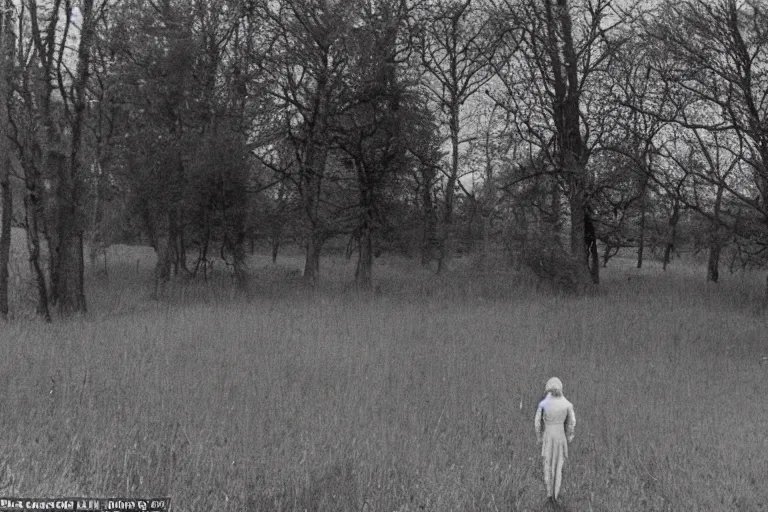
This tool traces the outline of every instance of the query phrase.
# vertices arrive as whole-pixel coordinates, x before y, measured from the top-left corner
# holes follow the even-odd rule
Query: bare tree
[[[438,218],[436,191],[439,179],[440,167],[444,154],[440,147],[441,141],[438,132],[438,124],[435,119],[435,115],[425,102],[411,104],[412,116],[418,119],[405,142],[407,151],[412,160],[411,171],[411,179],[414,186],[414,201],[419,207],[419,218],[421,226],[420,255],[422,265],[426,266],[438,256],[437,252],[440,244],[437,230]]]
[[[57,184],[58,216],[57,236],[58,266],[56,274],[57,304],[59,313],[66,316],[73,313],[86,311],[86,302],[84,286],[84,270],[82,194],[86,164],[82,145],[87,103],[87,88],[91,70],[90,65],[94,27],[98,13],[94,8],[94,0],[82,0],[80,8],[80,35],[77,53],[77,66],[72,86],[72,100],[73,114],[71,122],[71,138],[68,156],[65,163],[59,167],[60,171]],[[72,6],[69,0],[65,0],[65,11],[71,18]]]
[[[649,203],[649,195],[655,170],[654,161],[664,140],[663,132],[680,109],[673,100],[670,84],[660,78],[658,70],[668,63],[659,48],[640,34],[632,33],[631,39],[622,46],[613,64],[615,72],[609,77],[613,84],[611,99],[616,102],[618,108],[615,117],[617,131],[605,142],[605,149],[623,156],[630,164],[629,168],[635,190],[629,203],[636,203],[640,211],[637,238],[637,269],[642,267],[646,242],[646,225]]]
[[[503,197],[500,188],[500,170],[506,167],[513,166],[518,161],[521,144],[518,134],[512,129],[513,119],[510,112],[501,108],[497,102],[485,107],[481,120],[478,137],[472,144],[477,154],[477,167],[482,168],[482,183],[477,199],[482,217],[481,236],[481,258],[486,258],[490,253],[490,245],[493,238],[493,225],[499,214],[498,209]],[[469,194],[471,198],[476,194]]]
[[[350,34],[350,71],[347,85],[349,92],[338,120],[334,125],[334,144],[349,158],[347,162],[354,172],[359,196],[358,207],[359,214],[354,231],[359,254],[355,277],[358,286],[364,289],[371,289],[374,252],[374,235],[386,222],[382,211],[386,193],[390,190],[406,162],[406,140],[414,131],[413,126],[418,123],[418,117],[410,114],[413,97],[410,93],[415,83],[409,84],[402,71],[402,64],[407,61],[411,49],[407,23],[410,11],[407,3],[401,0],[378,0],[374,2],[361,2],[356,23]]]
[[[588,266],[594,283],[600,280],[596,257],[591,257],[592,265],[587,264],[593,243],[591,234],[587,233],[591,224],[589,202],[590,177],[587,166],[592,152],[609,127],[604,121],[605,109],[612,107],[601,100],[608,93],[604,89],[612,60],[625,38],[622,34],[614,35],[615,29],[625,23],[626,15],[613,8],[608,0],[574,2],[567,0],[525,0],[518,2],[507,0],[502,13],[516,29],[507,36],[508,59],[497,59],[496,73],[504,88],[505,96],[494,95],[495,99],[514,113],[528,142],[539,149],[546,158],[563,187],[569,208],[570,231],[569,242],[571,257],[582,282],[589,280]]]
[[[71,0],[55,0],[44,5],[34,0],[26,0],[20,13],[17,61],[21,70],[17,88],[21,103],[12,121],[15,141],[20,152],[27,191],[25,198],[26,222],[30,259],[38,284],[39,299],[38,312],[49,319],[47,288],[40,260],[41,248],[39,236],[42,226],[48,243],[50,300],[62,316],[86,311],[84,284],[82,202],[83,178],[86,166],[83,145],[93,28],[107,3],[95,8],[93,0],[83,0],[79,8],[78,25],[74,21],[75,8]],[[77,63],[74,72],[70,69],[72,58]],[[73,51],[70,36],[78,40]],[[28,26],[28,34],[21,31]]]
[[[708,225],[707,234],[708,250],[707,281],[718,282],[720,255],[724,241],[724,232],[739,232],[733,216],[726,208],[725,204],[733,198],[729,191],[738,187],[737,183],[743,176],[740,144],[738,139],[733,132],[712,132],[699,128],[688,129],[678,128],[675,148],[668,144],[661,156],[675,167],[668,177],[658,176],[657,180],[672,198],[673,209],[670,218],[671,238],[667,242],[663,261],[665,269],[669,259],[669,254],[674,241],[675,226],[681,208],[688,208],[697,212],[705,218]]]
[[[746,206],[758,212],[765,228],[760,237],[764,242],[768,231],[768,104],[764,101],[768,85],[768,75],[765,71],[768,60],[768,4],[763,0],[750,0],[743,2],[735,0],[684,0],[677,2],[666,1],[660,8],[653,23],[648,26],[649,35],[655,38],[677,65],[666,70],[663,77],[675,85],[681,93],[694,99],[689,109],[675,121],[690,129],[702,129],[713,133],[730,131],[740,139],[741,156],[751,169],[751,179],[728,191]],[[766,299],[768,302],[768,278],[766,284]]]
[[[444,206],[442,217],[440,242],[441,246],[438,262],[438,273],[443,268],[444,260],[449,256],[454,208],[454,200],[458,182],[461,163],[460,146],[472,138],[462,134],[466,127],[462,115],[466,103],[490,81],[493,75],[489,62],[495,52],[496,42],[491,26],[490,11],[479,6],[479,1],[467,0],[452,0],[448,2],[432,2],[427,4],[419,47],[421,64],[426,72],[424,84],[442,113],[442,121],[447,127],[451,150],[446,176]]]
[[[56,295],[52,270],[57,266],[55,254],[49,250],[50,284],[46,278],[43,258],[41,235],[49,238],[48,248],[54,245],[50,239],[55,231],[48,225],[49,209],[52,200],[45,184],[52,183],[50,167],[60,161],[61,153],[53,145],[59,138],[54,120],[52,102],[55,80],[64,76],[56,73],[57,63],[63,61],[64,46],[57,39],[61,1],[55,1],[45,13],[39,13],[37,2],[30,0],[20,3],[17,27],[15,61],[17,72],[14,87],[18,100],[12,103],[9,118],[13,142],[19,155],[25,184],[24,204],[26,236],[30,267],[36,284],[37,296],[37,313],[47,321],[51,321],[50,302]]]
[[[339,215],[350,206],[342,199],[340,205],[331,199],[329,188],[341,182],[331,176],[332,170],[329,165],[332,142],[331,131],[347,94],[345,81],[350,63],[350,49],[347,43],[352,20],[347,16],[350,1],[337,3],[325,0],[284,0],[265,3],[259,11],[269,38],[271,51],[262,61],[262,70],[270,80],[268,90],[276,104],[271,127],[278,135],[267,136],[261,145],[261,161],[276,171],[287,175],[298,191],[304,216],[304,240],[306,253],[304,269],[304,281],[311,286],[317,286],[319,278],[321,249],[328,238],[339,231]],[[295,164],[280,169],[270,156],[279,145],[279,139],[287,140],[293,151]]]
[[[666,223],[661,229],[661,242],[664,248],[662,260],[663,270],[667,269],[677,242],[678,223],[684,210],[690,202],[687,198],[688,187],[695,187],[695,183],[691,185],[691,168],[697,165],[693,151],[687,148],[685,160],[671,157],[677,164],[668,169],[659,171],[655,178],[657,182],[662,183],[662,193],[659,202],[666,214]],[[666,155],[675,154],[668,151]]]

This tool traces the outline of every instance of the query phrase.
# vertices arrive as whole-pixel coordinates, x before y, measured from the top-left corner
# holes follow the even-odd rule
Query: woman
[[[543,458],[544,476],[548,499],[557,502],[562,479],[562,470],[563,464],[568,455],[568,443],[573,440],[576,420],[573,406],[563,395],[563,389],[562,382],[554,376],[547,383],[545,387],[546,397],[539,403],[535,417],[535,428],[538,442],[542,444],[541,454]]]

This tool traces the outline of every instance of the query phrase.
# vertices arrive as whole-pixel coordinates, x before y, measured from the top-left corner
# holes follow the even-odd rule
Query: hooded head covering
[[[563,392],[563,387],[562,383],[559,378],[555,377],[551,377],[547,382],[545,388],[545,392],[550,392],[555,391],[561,393]]]

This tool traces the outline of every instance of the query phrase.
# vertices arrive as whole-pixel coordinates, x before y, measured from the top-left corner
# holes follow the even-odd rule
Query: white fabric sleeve
[[[571,405],[568,409],[567,413],[566,424],[566,435],[569,442],[573,440],[575,433],[576,420],[575,413],[573,406]]]

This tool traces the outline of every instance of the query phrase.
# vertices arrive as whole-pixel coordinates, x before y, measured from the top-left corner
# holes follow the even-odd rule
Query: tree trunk
[[[269,238],[271,249],[272,264],[276,263],[281,242],[283,227],[283,221],[277,214],[273,219],[269,234]],[[253,249],[253,240],[251,245]]]
[[[587,247],[585,243],[585,216],[587,212],[586,183],[586,167],[588,156],[588,151],[581,134],[580,96],[581,88],[579,73],[580,64],[577,50],[573,39],[571,12],[568,0],[547,0],[544,4],[546,43],[545,51],[549,60],[549,65],[544,77],[551,76],[554,95],[552,99],[553,121],[556,131],[556,147],[559,171],[568,184],[568,198],[570,209],[570,251],[579,289],[589,281]]]
[[[163,296],[166,286],[170,279],[172,261],[173,257],[170,248],[170,242],[167,230],[157,227],[155,233],[156,246],[155,247],[157,258],[153,276],[153,290],[152,297],[157,300]]]
[[[591,262],[590,263],[590,274],[593,284],[599,284],[600,280],[600,270],[598,250],[597,243],[593,242],[590,247]]]
[[[171,206],[169,217],[169,246],[173,275],[177,276],[182,270],[186,273],[190,273],[188,269],[187,263],[186,246],[184,234],[184,227],[183,216],[178,206]]]
[[[607,243],[605,243],[603,255],[603,267],[606,268],[609,260],[612,256],[613,246]]]
[[[664,272],[666,270],[668,265],[671,260],[671,254],[674,247],[673,243],[669,242],[666,242],[663,257],[663,268]]]
[[[373,246],[374,218],[375,201],[374,197],[376,168],[368,167],[363,158],[364,154],[361,143],[358,147],[359,159],[354,163],[356,170],[359,191],[360,223],[358,230],[358,260],[355,275],[355,281],[358,288],[368,290],[372,288]]]
[[[183,220],[183,213],[179,217],[180,221],[178,227],[178,246],[177,253],[179,265],[180,269],[184,271],[188,274],[189,272],[187,261],[186,249],[185,228],[185,224]]]
[[[432,186],[435,175],[434,170],[425,168],[421,171],[424,179],[422,194],[423,218],[423,232],[422,237],[421,260],[422,265],[426,265],[430,263],[434,256],[434,249],[437,238],[436,223],[432,190]]]
[[[197,263],[196,264],[193,274],[197,275],[199,268],[202,264],[204,282],[208,280],[208,252],[210,241],[210,230],[208,229],[205,234],[204,239],[201,245]]]
[[[453,249],[453,231],[452,233],[454,203],[456,183],[458,179],[459,157],[459,106],[458,101],[454,101],[451,106],[450,121],[449,125],[451,145],[451,166],[450,171],[446,185],[445,196],[445,208],[441,227],[440,244],[440,253],[437,271],[439,274],[444,268],[444,266],[451,257]]]
[[[7,1],[0,4],[4,8],[0,14],[0,200],[2,204],[0,232],[0,315],[3,319],[7,319],[9,311],[9,267],[11,240],[11,221],[13,213],[13,201],[10,180],[11,169],[10,150],[7,133],[9,122],[9,117],[7,108],[11,82],[8,75],[12,46],[10,11],[11,4]]]
[[[78,50],[78,57],[73,101],[74,113],[71,129],[70,154],[63,165],[59,164],[60,173],[57,189],[58,211],[57,255],[58,263],[56,287],[58,311],[60,315],[65,316],[86,311],[84,280],[83,230],[81,224],[80,199],[82,187],[82,176],[83,160],[80,147],[85,120],[85,112],[87,104],[86,89],[90,74],[90,50],[93,33],[93,0],[83,0],[81,6],[81,35]]]
[[[271,242],[271,254],[272,264],[276,263],[278,257],[280,245],[280,240],[279,236],[273,236]],[[252,246],[253,248],[253,243]]]
[[[81,274],[83,255],[82,233],[79,215],[79,185],[76,181],[79,174],[74,167],[78,165],[75,160],[67,162],[63,157],[51,155],[48,160],[55,163],[58,173],[56,196],[58,222],[51,252],[56,257],[52,259],[52,297],[59,314],[65,317],[72,314],[86,311],[83,278]]]
[[[59,247],[60,259],[58,273],[58,294],[57,308],[60,315],[65,317],[75,313],[85,312],[87,310],[84,289],[83,270],[84,272],[83,239],[82,234],[69,232],[61,240]]]
[[[714,241],[711,243],[710,250],[708,259],[707,272],[707,280],[711,282],[718,282],[719,276],[719,264],[721,251],[721,247],[718,241]]]
[[[674,250],[676,239],[676,220],[675,225],[671,226],[671,232],[669,236],[669,239],[665,245],[665,248],[663,258],[663,270],[666,270],[669,263],[671,262],[672,254]]]
[[[490,126],[485,135],[485,171],[483,193],[481,197],[482,230],[481,249],[481,261],[485,262],[490,255],[491,245],[490,241],[493,216],[495,205],[494,168],[492,161],[490,145]]]
[[[722,198],[724,190],[724,182],[718,185],[714,207],[714,211],[710,233],[710,246],[707,269],[707,281],[714,282],[718,282],[719,276],[719,265],[722,243],[720,236],[720,215],[722,203]]]
[[[235,239],[232,245],[232,249],[233,271],[236,284],[241,290],[247,288],[246,258],[245,241],[245,232],[242,224],[235,235]]]
[[[669,229],[663,257],[663,269],[665,271],[671,259],[672,253],[675,247],[677,226],[680,216],[680,211],[681,207],[679,201],[675,200],[673,204],[673,209],[668,224],[668,229]]]
[[[481,253],[481,261],[485,261],[490,255],[490,242],[491,220],[491,212],[484,209],[482,216]]]
[[[0,182],[2,209],[2,223],[0,229],[0,315],[3,319],[7,319],[9,311],[9,266],[12,230],[11,229],[11,222],[13,211],[12,193],[10,185],[10,160],[2,147],[2,142],[0,142],[0,151],[4,151],[0,156],[3,160],[0,164],[1,169]],[[0,137],[6,138],[0,129]]]
[[[211,237],[211,229],[210,212],[206,209],[204,213],[204,219],[205,229],[202,243],[201,244],[200,252],[194,273],[196,276],[199,265],[203,265],[203,277],[206,282],[208,278],[208,255]]]
[[[588,278],[588,256],[585,234],[585,226],[586,210],[584,196],[583,186],[580,182],[580,176],[574,176],[571,180],[571,192],[570,197],[571,221],[570,242],[571,256],[576,267],[578,277],[582,284],[586,284]],[[573,172],[579,173],[579,169]]]
[[[172,267],[173,275],[177,276],[179,272],[178,229],[177,215],[175,207],[171,206],[168,216],[168,229],[167,233],[168,239],[168,252],[170,260],[170,269]]]
[[[639,239],[637,255],[637,261],[636,266],[638,269],[642,268],[644,254],[645,238],[645,233],[646,213],[645,202],[644,197],[641,201],[641,214],[639,230]]]
[[[305,265],[303,277],[305,284],[314,289],[319,283],[320,257],[323,244],[325,240],[323,231],[324,227],[320,204],[328,156],[330,149],[330,141],[327,127],[331,115],[327,103],[330,95],[328,93],[329,84],[325,69],[318,78],[313,100],[315,120],[308,128],[308,132],[303,140],[298,143],[303,153],[304,160],[300,167],[300,174],[298,182],[300,195],[309,230],[306,236],[306,248]]]
[[[359,250],[359,254],[355,277],[356,284],[360,289],[370,290],[372,286],[373,250],[373,239],[370,215],[366,213],[366,217],[360,231],[360,237],[358,245]]]
[[[40,258],[39,217],[41,208],[39,204],[39,198],[37,194],[38,187],[34,185],[33,177],[29,175],[34,172],[32,169],[25,168],[27,190],[25,196],[25,221],[27,236],[27,242],[30,266],[35,280],[38,294],[37,310],[37,314],[42,317],[49,323],[51,320],[48,292],[45,275],[40,262]]]
[[[317,287],[319,283],[320,267],[320,259],[322,248],[324,241],[323,237],[317,233],[314,232],[310,234],[306,243],[306,253],[303,279],[306,284],[313,288]]]
[[[645,229],[646,221],[647,199],[648,172],[645,172],[641,181],[640,200],[640,214],[641,212],[639,231],[639,242],[637,256],[637,267],[638,269],[642,268],[645,244]]]
[[[52,191],[48,191],[42,186],[39,190],[38,200],[39,218],[43,220],[39,225],[39,229],[42,229],[43,238],[48,249],[48,269],[49,299],[51,307],[55,306],[58,300],[59,266],[59,252],[58,227],[59,211],[61,207],[58,196],[50,197]],[[50,169],[51,162],[57,159],[50,156],[43,163],[43,168]],[[56,175],[59,176],[58,170]],[[58,187],[58,182],[55,186]]]
[[[588,209],[585,209],[585,216],[584,221],[586,250],[589,261],[589,267],[591,280],[595,284],[599,284],[600,274],[597,240],[593,222],[588,212]]]

